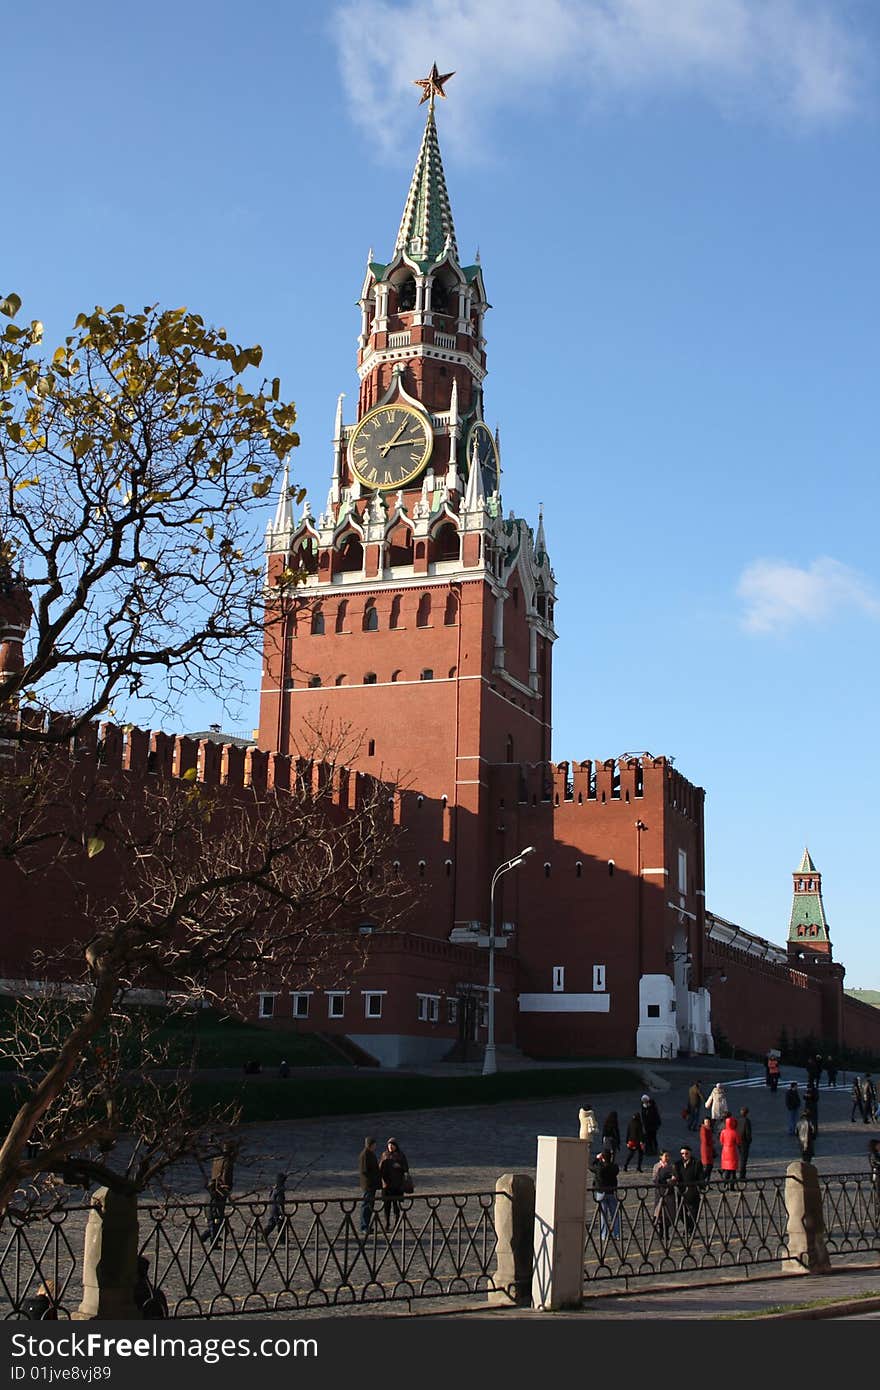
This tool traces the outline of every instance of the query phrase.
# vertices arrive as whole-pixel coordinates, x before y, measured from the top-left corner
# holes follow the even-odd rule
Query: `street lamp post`
[[[491,880],[490,897],[489,935],[486,941],[489,954],[488,989],[488,1020],[487,1041],[482,1072],[483,1076],[497,1073],[495,1042],[495,952],[497,941],[495,934],[495,892],[497,883],[503,875],[521,865],[527,856],[535,853],[535,847],[529,845],[514,857],[498,866]],[[502,938],[502,943],[506,945],[506,938]]]

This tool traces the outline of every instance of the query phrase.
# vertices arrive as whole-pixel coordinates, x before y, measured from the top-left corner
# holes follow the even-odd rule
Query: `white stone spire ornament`
[[[484,513],[486,501],[476,436],[474,436],[471,453],[470,465],[464,501],[464,510],[470,516],[475,516]]]
[[[447,487],[450,492],[457,492],[461,490],[458,474],[457,461],[457,451],[460,428],[459,421],[457,378],[453,377],[451,392],[449,419],[449,438],[450,442],[447,478]]]
[[[343,401],[346,393],[339,393],[337,403],[334,428],[333,449],[333,469],[331,489],[332,501],[336,504],[340,498],[341,474],[344,450]]]
[[[419,521],[429,519],[431,510],[428,489],[428,477],[426,475],[423,481],[421,493],[418,501],[414,509],[414,519]]]
[[[289,466],[285,463],[276,511],[272,529],[276,535],[285,534],[291,531],[293,522],[290,493]]]
[[[544,525],[543,503],[539,503],[539,518],[535,542],[535,552],[538,559],[547,553]]]

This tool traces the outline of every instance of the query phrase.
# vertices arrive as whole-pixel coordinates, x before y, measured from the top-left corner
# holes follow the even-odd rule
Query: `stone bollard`
[[[79,1309],[71,1315],[77,1320],[100,1319],[141,1319],[141,1314],[133,1299],[137,1273],[138,1235],[138,1204],[136,1196],[121,1193],[102,1187],[94,1193],[85,1233],[83,1261],[83,1299]]]
[[[785,1199],[788,1217],[787,1228],[788,1258],[782,1261],[782,1272],[786,1274],[814,1274],[830,1272],[831,1267],[825,1241],[825,1230],[821,1192],[816,1168],[813,1164],[802,1161],[794,1161],[786,1168]]]
[[[534,1269],[532,1287],[532,1307],[549,1310],[581,1307],[583,1298],[586,1195],[588,1171],[586,1145],[577,1138],[539,1136],[535,1192]]]
[[[530,1176],[522,1174],[504,1174],[497,1179],[495,1187],[494,1221],[497,1240],[497,1263],[494,1279],[495,1288],[487,1294],[489,1304],[513,1304],[519,1306],[530,1306],[531,1300],[535,1204],[535,1182]]]

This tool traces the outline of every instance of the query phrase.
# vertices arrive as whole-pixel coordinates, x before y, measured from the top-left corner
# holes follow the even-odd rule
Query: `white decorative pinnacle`
[[[418,501],[414,509],[414,519],[419,520],[427,520],[430,516],[430,501],[428,491],[428,477],[426,475],[423,481],[421,493]]]
[[[272,529],[275,533],[286,533],[292,529],[293,518],[289,492],[290,488],[289,475],[289,466],[285,464],[283,472],[281,486]]]
[[[535,542],[535,550],[537,555],[543,554],[546,555],[547,551],[544,525],[543,504],[540,504],[539,511],[539,519]]]
[[[343,401],[346,393],[342,392],[338,395],[335,419],[334,436],[334,444],[338,445],[341,441],[343,436]]]
[[[460,488],[457,466],[457,452],[459,432],[458,390],[457,378],[453,377],[451,392],[449,418],[449,438],[450,442],[447,481],[448,490],[458,492]]]
[[[464,501],[464,510],[470,515],[482,514],[485,510],[486,501],[476,435],[474,435],[470,461],[470,467]]]

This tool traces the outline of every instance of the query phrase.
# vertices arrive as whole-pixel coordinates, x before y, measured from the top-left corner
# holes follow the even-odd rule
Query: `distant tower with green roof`
[[[793,874],[793,898],[788,937],[788,948],[790,956],[800,960],[809,960],[818,956],[830,961],[832,956],[832,950],[822,895],[821,875],[811,857],[809,851],[805,848],[799,867]]]

